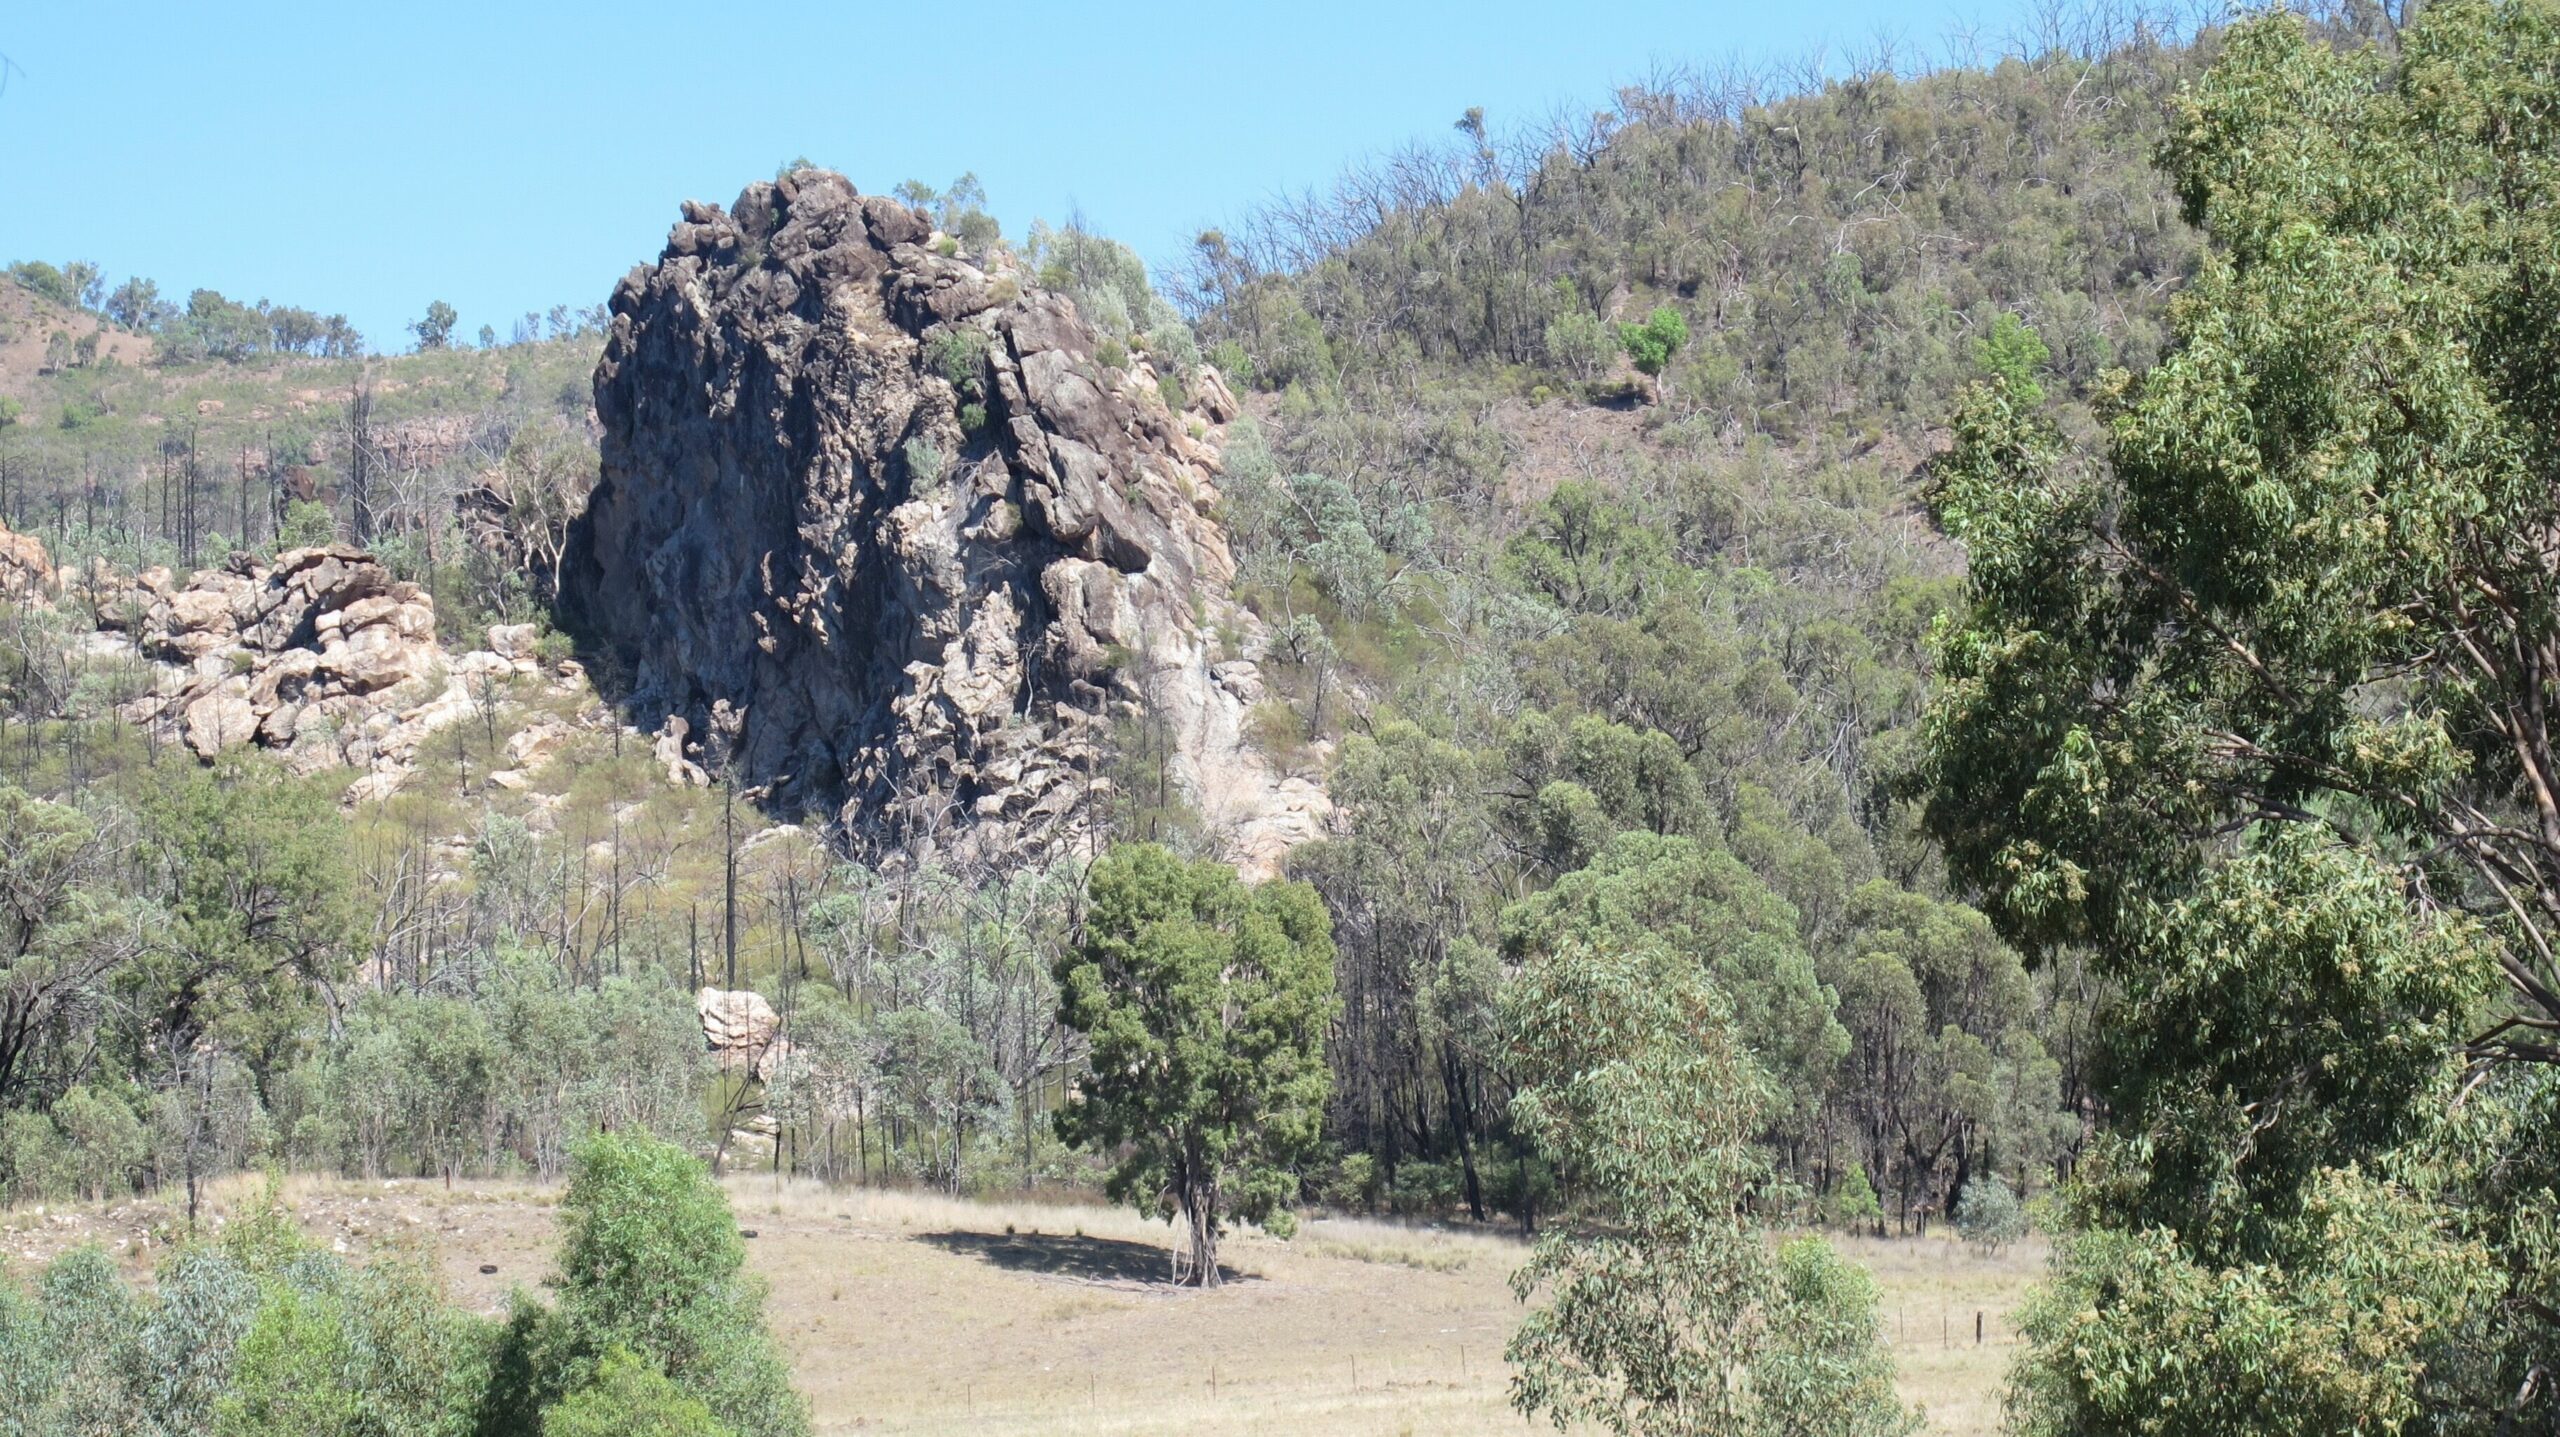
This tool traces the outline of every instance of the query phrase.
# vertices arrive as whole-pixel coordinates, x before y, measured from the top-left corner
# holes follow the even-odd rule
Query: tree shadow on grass
[[[1048,1234],[994,1234],[958,1231],[919,1234],[919,1240],[955,1254],[974,1257],[1004,1269],[1085,1281],[1172,1287],[1171,1256],[1167,1246],[1078,1235]],[[1219,1272],[1223,1283],[1259,1280],[1258,1276],[1221,1262]]]

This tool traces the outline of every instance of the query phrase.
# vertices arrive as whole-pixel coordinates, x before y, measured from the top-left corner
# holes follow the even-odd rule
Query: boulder
[[[781,1018],[761,995],[749,990],[722,990],[706,986],[698,992],[696,1005],[706,1044],[723,1071],[743,1070],[761,1080],[769,1077],[774,1067],[788,1059],[790,1046],[780,1035]]]

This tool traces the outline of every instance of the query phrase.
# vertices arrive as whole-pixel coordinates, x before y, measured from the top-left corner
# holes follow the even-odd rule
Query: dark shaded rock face
[[[831,810],[861,847],[994,862],[1043,855],[1089,834],[1110,725],[1152,702],[1181,739],[1183,779],[1216,808],[1247,857],[1303,835],[1322,800],[1272,776],[1238,744],[1237,655],[1213,652],[1219,622],[1251,624],[1228,600],[1233,564],[1212,513],[1218,434],[1234,403],[1211,374],[1186,413],[1168,410],[1143,359],[1118,372],[1095,362],[1096,341],[1065,300],[1028,287],[1006,258],[982,266],[941,252],[925,216],[826,172],[803,171],[746,190],[731,212],[689,201],[659,260],[622,280],[594,390],[603,433],[601,480],[571,536],[560,594],[564,616],[625,670],[636,715],[683,717],[714,769],[732,751],[733,774],[787,808]]]

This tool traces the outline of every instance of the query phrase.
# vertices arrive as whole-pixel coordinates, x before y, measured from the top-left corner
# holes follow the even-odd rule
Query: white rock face
[[[724,1071],[746,1070],[759,1080],[769,1079],[774,1069],[789,1058],[790,1044],[780,1036],[781,1021],[777,1013],[761,995],[749,990],[724,990],[704,986],[697,994],[697,1010],[707,1045]]]

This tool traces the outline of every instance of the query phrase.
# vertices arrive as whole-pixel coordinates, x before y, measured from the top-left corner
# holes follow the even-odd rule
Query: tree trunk
[[[1188,1283],[1205,1289],[1219,1286],[1217,1215],[1219,1193],[1215,1177],[1190,1177],[1180,1185],[1182,1215],[1186,1226],[1189,1260]]]

